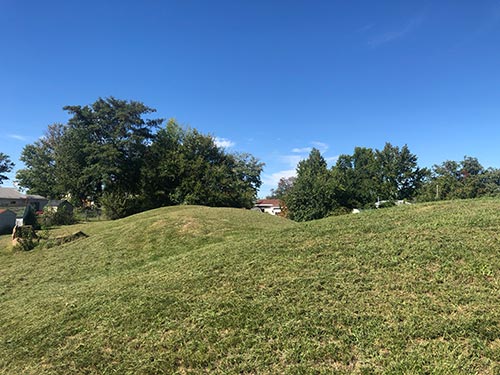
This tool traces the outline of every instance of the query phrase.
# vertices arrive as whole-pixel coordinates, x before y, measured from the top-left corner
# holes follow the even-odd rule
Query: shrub
[[[338,207],[330,212],[329,216],[337,216],[349,214],[352,212],[352,209],[350,209],[346,207]]]
[[[17,250],[28,251],[32,250],[38,243],[38,238],[36,234],[33,226],[28,225],[24,225],[16,228],[16,236],[17,242],[14,248]]]
[[[92,207],[85,207],[79,208],[76,212],[76,217],[80,220],[84,221],[88,221],[93,219],[97,219],[100,220],[101,216],[101,209],[94,206],[90,206]]]
[[[393,201],[385,201],[381,202],[378,206],[378,208],[386,208],[393,207],[397,204]]]
[[[42,219],[44,226],[48,227],[56,225],[68,225],[75,224],[76,220],[72,211],[66,207],[63,206],[56,210],[46,209],[43,213]]]
[[[140,212],[142,207],[140,197],[135,196],[127,193],[115,192],[105,192],[101,199],[101,203],[105,214],[107,218],[113,220],[121,218]]]

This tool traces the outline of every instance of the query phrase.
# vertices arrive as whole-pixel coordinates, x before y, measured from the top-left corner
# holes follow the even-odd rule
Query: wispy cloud
[[[339,157],[337,154],[337,156],[327,157],[325,159],[328,165],[332,165],[336,164],[337,161]]]
[[[291,154],[293,155],[284,155],[280,156],[281,161],[285,164],[292,168],[295,168],[300,161],[306,158],[307,155]]]
[[[276,172],[270,171],[270,173],[264,173],[262,177],[262,186],[260,190],[261,194],[265,196],[269,193],[271,189],[275,188],[281,178],[286,178],[296,176],[296,170],[299,162],[306,159],[313,147],[317,148],[323,155],[329,148],[329,145],[323,142],[315,141],[309,143],[311,146],[292,148],[289,154],[277,156],[281,165],[277,168],[284,168]],[[324,156],[326,161],[330,165],[334,164],[337,160],[339,156]]]
[[[313,149],[310,147],[304,147],[302,148],[293,148],[292,151],[294,153],[308,153]]]
[[[322,153],[327,151],[329,147],[327,143],[315,141],[310,143]]]
[[[405,26],[398,30],[389,31],[381,34],[376,35],[369,40],[368,45],[373,48],[376,48],[382,45],[398,40],[402,39],[413,31],[421,24],[423,20],[423,16],[419,16],[410,20]]]
[[[284,155],[280,156],[281,161],[287,164],[290,168],[295,168],[300,161],[306,159],[308,155],[311,151],[313,147],[318,149],[322,153],[326,152],[329,147],[327,143],[316,141],[308,142],[313,146],[301,147],[296,147],[291,150],[292,154]]]
[[[313,142],[308,142],[313,146],[293,148],[291,151],[294,153],[302,154],[305,153],[310,153],[313,147],[318,149],[322,153],[327,151],[329,147],[328,144],[324,143],[325,142],[311,141]]]
[[[372,29],[373,29],[374,25],[375,26],[372,22],[371,24],[367,24],[361,27],[357,30],[355,31],[358,33],[364,33]]]
[[[217,147],[224,148],[230,148],[234,146],[235,146],[236,143],[230,140],[225,138],[216,137],[215,136],[214,141],[217,146]]]
[[[29,141],[29,137],[23,136],[24,135],[13,134],[9,134],[8,136],[9,138],[17,140],[26,142]]]
[[[286,178],[296,176],[296,170],[294,169],[287,169],[289,170],[284,170],[276,172],[269,174],[264,174],[263,177],[263,184],[268,186],[272,188],[275,188],[278,184],[279,180],[282,178]]]

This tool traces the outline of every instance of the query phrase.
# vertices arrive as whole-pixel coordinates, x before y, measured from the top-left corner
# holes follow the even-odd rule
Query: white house
[[[273,215],[277,215],[281,214],[283,205],[282,201],[278,199],[262,199],[257,201],[256,200],[255,206],[254,204],[253,210],[259,210],[266,213]]]

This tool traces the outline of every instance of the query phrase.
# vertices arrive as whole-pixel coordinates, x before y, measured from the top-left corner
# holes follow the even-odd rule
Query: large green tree
[[[285,199],[287,195],[290,191],[293,186],[296,179],[295,175],[290,177],[281,177],[277,185],[276,189],[271,189],[270,194],[267,198],[270,199],[278,199],[285,200]]]
[[[4,173],[9,173],[12,169],[14,167],[14,163],[11,161],[9,156],[1,152],[0,153],[0,184],[3,184],[3,181],[8,179],[8,176]]]
[[[376,150],[375,155],[379,176],[379,185],[377,193],[380,199],[390,200],[403,199],[412,199],[422,185],[425,178],[428,173],[427,169],[420,169],[417,164],[417,156],[411,153],[407,145],[405,145],[400,149],[397,145],[396,147],[387,142],[382,150]]]
[[[471,198],[475,198],[487,195],[498,195],[500,192],[500,170],[492,168],[487,169],[482,166],[476,157],[464,156],[463,161],[458,161],[448,160],[438,165],[434,165],[432,169],[432,174],[424,186],[418,199],[425,200],[460,199]]]
[[[335,199],[335,191],[332,182],[331,175],[326,162],[319,150],[313,148],[308,158],[299,162],[297,169],[297,176],[292,188],[286,197],[285,203],[289,211],[289,217],[294,220],[299,221],[305,221],[323,218],[333,211],[337,207],[337,203]]]
[[[145,195],[149,201],[151,206],[160,206],[174,204],[195,204],[213,206],[251,207],[261,183],[260,175],[264,165],[250,154],[229,154],[217,146],[212,136],[202,134],[194,129],[182,129],[174,120],[170,120],[165,128],[159,131],[154,142],[149,149],[147,154],[148,162],[143,170]]]
[[[254,202],[257,197],[257,193],[262,183],[260,176],[265,164],[249,153],[235,153],[229,155],[228,166],[228,172],[231,177],[230,182],[231,191],[230,189],[227,195],[229,204],[225,204],[234,207],[250,208],[253,206]]]
[[[181,181],[181,167],[180,165],[183,141],[185,134],[185,130],[180,127],[172,118],[168,122],[165,128],[160,129],[157,133],[154,141],[146,151],[144,156],[145,162],[142,169],[142,190],[148,207],[156,207],[172,205],[177,203],[174,192]]]
[[[251,207],[261,184],[262,163],[250,154],[229,153],[217,146],[213,137],[201,133],[194,129],[182,129],[174,120],[170,120],[165,128],[159,128],[163,120],[147,118],[154,110],[139,102],[119,100],[112,98],[99,99],[91,105],[63,107],[72,115],[67,124],[50,126],[45,136],[33,144],[25,147],[22,158],[27,167],[16,174],[20,185],[32,192],[53,197],[69,194],[76,203],[83,204],[89,200],[103,205],[110,217],[118,218],[144,209],[176,204],[195,204],[212,206]]]
[[[25,168],[20,170],[16,174],[16,179],[19,186],[27,188],[29,193],[42,195],[51,199],[57,199],[64,195],[65,192],[62,187],[57,175],[56,164],[56,151],[65,126],[61,124],[54,124],[49,126],[44,136],[35,142],[24,147],[20,159],[25,164]]]
[[[338,187],[337,199],[339,204],[344,207],[351,208],[362,207],[376,201],[377,191],[379,187],[378,175],[378,168],[373,149],[361,147],[356,147],[354,151],[353,155],[340,155],[335,166],[332,170],[333,177]]]
[[[67,124],[56,154],[57,169],[61,179],[62,187],[74,197],[81,201],[88,199],[98,201],[104,192],[122,194],[139,194],[141,185],[140,176],[144,161],[144,155],[148,146],[154,139],[154,131],[162,123],[162,119],[148,119],[144,117],[156,111],[139,102],[120,100],[111,97],[104,99],[100,98],[90,106],[67,106],[63,108],[72,115]]]

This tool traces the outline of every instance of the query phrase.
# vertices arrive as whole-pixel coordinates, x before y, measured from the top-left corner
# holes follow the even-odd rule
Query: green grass
[[[299,224],[271,216],[243,210],[196,207],[174,207],[155,210],[112,222],[95,222],[57,229],[54,235],[82,230],[91,237],[57,247],[26,252],[11,251],[8,237],[0,237],[0,324],[0,374],[188,374],[192,373],[279,374],[500,374],[500,200],[484,199],[397,207]]]

